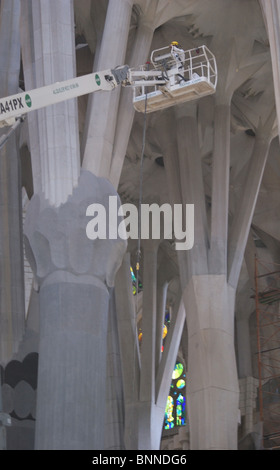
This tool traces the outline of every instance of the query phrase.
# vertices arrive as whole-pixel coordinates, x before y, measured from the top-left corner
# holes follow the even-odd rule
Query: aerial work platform
[[[206,46],[184,51],[180,49],[178,54],[173,54],[169,46],[151,52],[151,63],[133,70],[127,65],[105,70],[59,82],[28,91],[24,91],[4,98],[0,98],[0,127],[11,126],[17,126],[27,113],[52,105],[87,94],[99,91],[111,91],[120,85],[133,87],[133,107],[140,112],[150,112],[159,110],[214,93],[216,89],[217,79],[217,70],[215,57]],[[4,141],[0,143],[0,148],[9,136],[3,136]]]
[[[133,86],[133,104],[135,109],[140,112],[145,112],[149,113],[158,110],[167,108],[174,105],[193,100],[215,93],[217,82],[217,70],[216,61],[214,56],[205,45],[184,52],[183,61],[175,60],[171,54],[169,46],[153,51],[151,55],[151,64],[147,64],[136,70],[130,69],[130,81]],[[146,77],[143,81],[143,73]]]

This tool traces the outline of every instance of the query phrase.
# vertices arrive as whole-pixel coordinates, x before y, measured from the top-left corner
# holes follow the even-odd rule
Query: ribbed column
[[[125,448],[124,443],[124,404],[123,381],[123,377],[121,368],[120,349],[117,320],[115,298],[114,289],[111,290],[109,309],[108,325],[107,346],[107,377],[104,391],[106,392],[106,409],[102,411],[105,412],[106,417],[105,430],[106,435],[105,446],[105,450],[122,450]]]
[[[39,369],[37,399],[36,432],[35,446],[37,450],[76,450],[103,449],[105,436],[104,429],[104,409],[106,405],[106,348],[108,302],[109,298],[106,287],[93,278],[80,282],[74,277],[70,280],[54,277],[52,283],[42,287],[40,294],[40,330]]]
[[[0,360],[4,365],[9,360],[17,349],[23,333],[25,317],[24,294],[23,254],[22,237],[21,180],[17,142],[17,135],[13,134],[0,152],[0,260],[0,309],[1,313],[0,326]],[[20,12],[20,0],[3,0],[1,4],[0,43],[0,96],[4,97],[18,92],[19,84],[20,56],[20,43],[19,30],[21,10]],[[0,135],[7,133],[7,128],[0,129]]]
[[[77,450],[104,449],[106,436],[105,429],[107,346],[107,332],[109,301],[109,288],[113,286],[115,274],[120,264],[127,245],[123,240],[98,239],[90,240],[86,234],[86,228],[89,220],[85,213],[88,205],[94,202],[102,205],[109,214],[109,196],[117,196],[111,185],[105,180],[97,178],[89,172],[82,172],[79,183],[71,197],[58,208],[49,205],[42,194],[34,196],[29,204],[26,219],[25,233],[26,253],[36,278],[39,287],[40,309],[40,333],[39,358],[36,433],[36,449],[45,450]]]
[[[234,308],[235,290],[229,286],[224,275],[207,275],[205,276],[193,276],[184,292],[184,300],[187,317],[188,339],[188,372],[187,401],[190,428],[191,450],[237,450],[237,437],[239,390],[235,360],[234,335]]]
[[[66,201],[78,181],[80,166],[77,105],[76,100],[70,100],[37,111],[37,126],[33,123],[34,116],[30,118],[30,133],[33,145],[31,149],[32,157],[32,165],[37,170],[37,174],[33,173],[35,190],[42,190],[47,200],[53,205],[57,206]],[[34,0],[31,7],[30,3],[25,4],[25,33],[29,39],[30,46],[25,45],[24,64],[26,83],[26,90],[45,85],[72,78],[76,75],[75,58],[73,0],[59,0],[52,2],[45,0]],[[26,29],[32,18],[33,37]],[[33,71],[30,70],[32,61],[34,65]],[[32,137],[32,131],[37,134]],[[40,158],[40,164],[36,161]]]
[[[116,123],[119,118],[118,111],[119,98],[121,89],[120,87],[111,93],[105,92],[101,92],[94,94],[89,97],[88,109],[85,126],[83,160],[83,168],[92,172],[98,176],[108,177],[110,168]],[[98,59],[94,65],[94,71],[111,69],[119,65],[124,65],[130,22],[133,0],[110,0],[108,6],[106,20],[102,39],[101,48],[98,55]]]

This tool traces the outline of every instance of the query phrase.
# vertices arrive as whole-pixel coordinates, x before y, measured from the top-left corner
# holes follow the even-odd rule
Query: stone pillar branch
[[[116,131],[113,148],[112,160],[110,169],[109,178],[115,188],[117,188],[119,183],[120,178],[133,122],[135,112],[132,100],[132,90],[126,87],[121,93]],[[157,10],[156,9],[159,0],[154,0],[151,4],[152,11],[139,18],[139,24],[137,30],[137,34],[135,39],[132,53],[128,60],[128,63],[130,67],[138,66],[146,63],[149,58],[148,56],[153,36],[155,19],[152,13]]]
[[[158,368],[156,376],[156,402],[160,407],[165,406],[170,387],[170,382],[180,343],[186,317],[184,305],[181,295],[179,294],[172,313],[173,313],[171,322],[165,343],[164,352],[163,350],[161,361]]]
[[[229,237],[228,252],[228,283],[236,289],[243,260],[247,241],[250,228],[260,187],[270,147],[271,137],[267,136],[265,139],[263,136],[259,137],[257,132],[246,180],[244,186],[243,193],[235,212]]]
[[[118,111],[121,88],[120,87],[112,92],[101,92],[92,94],[89,98],[83,143],[83,168],[92,172],[97,176],[105,177],[109,177],[116,126],[119,115]],[[132,0],[110,0],[108,6],[104,30],[101,45],[97,60],[94,64],[94,71],[103,70],[124,64],[127,45],[132,7]],[[99,112],[102,107],[102,114]]]
[[[207,254],[208,244],[208,233],[205,200],[205,194],[202,176],[201,159],[198,138],[198,133],[196,111],[196,106],[192,115],[178,116],[177,121],[177,133],[180,177],[182,192],[181,198],[184,207],[187,204],[194,204],[194,246],[188,254],[188,260],[191,266],[190,268],[193,274],[204,274],[208,272]]]
[[[156,333],[155,356],[155,370],[157,371],[161,358],[162,354],[162,335],[164,322],[166,303],[167,293],[168,287],[168,283],[166,280],[161,282],[160,283],[158,278],[157,287],[157,300],[156,305],[157,303]]]
[[[164,158],[164,162],[166,173],[169,198],[171,205],[178,204],[183,204],[182,196],[183,192],[181,185],[180,168],[177,133],[175,121],[176,123],[174,109],[172,108],[163,113],[163,114],[159,119],[156,129]],[[186,262],[189,252],[181,251],[179,258],[179,263],[181,280],[181,284],[185,286],[187,281],[191,275],[190,263]]]
[[[227,249],[228,227],[228,210],[229,188],[230,152],[230,104],[216,104],[215,110],[214,131],[214,144],[213,153],[212,176],[212,200],[211,205],[212,209],[211,218],[211,234],[209,256],[208,260],[209,264],[209,271],[214,274],[216,273],[223,274],[227,273]]]
[[[155,349],[156,327],[156,298],[157,276],[157,255],[158,245],[157,241],[149,240],[145,240],[144,247],[144,259],[143,282],[144,287],[143,296],[142,330],[141,359],[141,365],[140,384],[139,395],[140,401],[144,402],[155,403]]]

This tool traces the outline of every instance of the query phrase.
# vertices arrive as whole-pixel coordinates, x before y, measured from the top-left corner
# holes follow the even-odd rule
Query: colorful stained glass
[[[176,402],[176,424],[177,426],[181,426],[185,424],[185,396],[184,398],[182,394],[180,394],[177,399]]]
[[[170,429],[174,427],[174,418],[173,414],[174,406],[174,401],[172,397],[172,396],[169,395],[167,399],[167,402],[165,410],[165,429]]]
[[[186,380],[180,379],[179,379],[176,384],[177,388],[180,390],[185,387],[186,382],[184,381]]]
[[[186,423],[186,399],[182,393],[181,390],[185,388],[186,384],[185,380],[186,376],[183,364],[179,362],[177,362],[173,371],[172,377],[172,381],[170,386],[170,390],[166,406],[165,413],[164,428],[168,430],[176,426],[184,426]]]
[[[130,267],[131,277],[132,277],[132,281],[136,281],[136,278],[133,271],[132,267]]]
[[[182,363],[177,362],[174,369],[172,376],[172,379],[177,379],[182,375],[183,371],[184,368]]]
[[[137,279],[132,268],[133,267],[130,267],[130,271],[131,275],[133,290],[133,295],[136,295],[137,291]],[[138,282],[138,293],[141,289],[142,291],[142,284],[139,280]]]

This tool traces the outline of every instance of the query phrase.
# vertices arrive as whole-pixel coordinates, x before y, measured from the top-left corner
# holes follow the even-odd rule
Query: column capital
[[[126,249],[126,241],[119,238],[111,239],[108,230],[110,219],[110,213],[109,200],[110,196],[115,196],[117,201],[116,209],[120,204],[119,197],[110,183],[105,179],[99,178],[87,171],[83,171],[79,179],[78,185],[66,202],[58,207],[51,206],[41,193],[34,195],[29,204],[25,223],[24,234],[27,256],[38,282],[38,286],[57,278],[66,282],[70,274],[72,280],[79,277],[88,278],[92,284],[94,277],[97,283],[102,283],[109,287],[113,286],[116,272],[120,265]],[[87,216],[87,209],[92,204],[98,204],[102,211],[102,217],[98,221],[106,224],[106,239],[97,238],[93,240],[88,238],[86,229],[89,222],[93,217]]]

